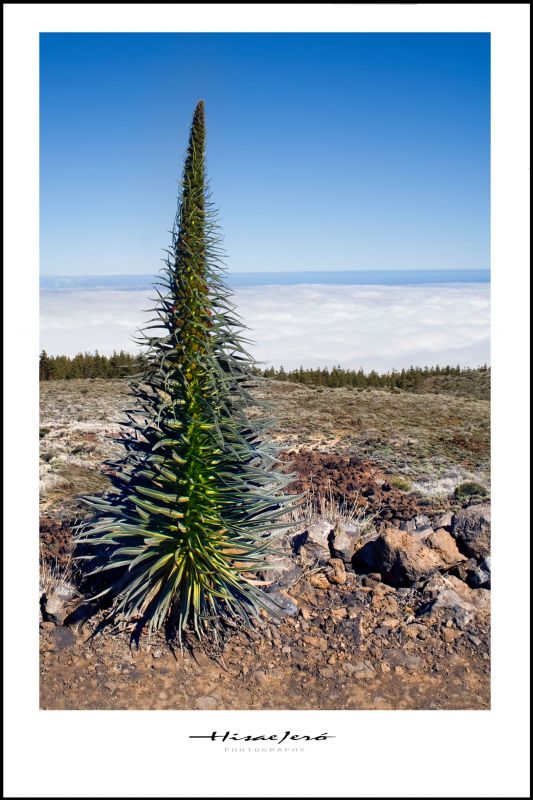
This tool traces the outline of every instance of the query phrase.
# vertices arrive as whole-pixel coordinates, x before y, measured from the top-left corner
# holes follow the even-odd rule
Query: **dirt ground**
[[[407,586],[390,586],[377,574],[365,574],[350,566],[331,563],[315,566],[305,565],[279,591],[286,613],[281,621],[262,618],[253,631],[231,630],[217,647],[202,648],[192,638],[183,649],[170,646],[163,635],[141,637],[138,648],[131,641],[131,631],[122,623],[90,638],[103,614],[64,626],[43,618],[40,623],[42,709],[487,709],[490,704],[490,635],[487,609],[461,619],[448,609],[431,608],[431,586],[423,581]],[[354,511],[371,516],[376,531],[389,524],[397,527],[421,514],[432,517],[459,508],[452,491],[459,482],[474,479],[488,485],[489,401],[448,395],[396,395],[376,390],[323,389],[278,383],[261,390],[274,404],[278,421],[273,433],[284,459],[291,459],[297,477],[293,489],[310,488],[326,499],[326,514],[336,507],[340,518]],[[63,381],[41,385],[41,543],[43,560],[60,580],[70,581],[71,523],[85,512],[78,495],[106,490],[107,480],[98,472],[101,460],[117,452],[110,438],[116,432],[127,389],[123,383],[104,381]],[[309,520],[295,521],[295,530],[308,524]]]

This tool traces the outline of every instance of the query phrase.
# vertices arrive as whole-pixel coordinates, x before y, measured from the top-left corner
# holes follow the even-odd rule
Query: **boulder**
[[[435,531],[430,525],[424,525],[416,528],[412,533],[416,538],[422,540],[426,538]]]
[[[311,542],[329,551],[329,536],[333,529],[333,525],[325,519],[312,525],[307,528],[307,537],[306,542]]]
[[[452,521],[451,533],[457,541],[459,547],[466,555],[471,556],[479,560],[490,556],[490,539],[491,517],[490,504],[482,504],[468,507],[455,514]]]
[[[334,556],[340,558],[346,563],[350,562],[354,553],[356,543],[360,537],[360,531],[354,527],[351,528],[339,522],[335,527],[332,534],[329,535],[330,548]]]
[[[467,558],[466,560],[458,564],[456,568],[453,573],[463,581],[467,583],[469,582],[470,575],[478,568],[478,562],[473,558]]]
[[[291,540],[291,546],[294,552],[302,556],[303,562],[307,565],[314,562],[322,565],[327,563],[330,557],[329,540],[330,535],[333,529],[333,525],[327,521],[320,521],[310,526],[302,532],[294,535]]]
[[[300,548],[300,558],[301,562],[304,567],[320,566],[324,566],[328,563],[331,556],[330,551],[313,542],[306,542],[306,544]]]
[[[357,563],[371,570],[379,571],[386,581],[396,586],[409,585],[442,569],[448,569],[456,563],[458,556],[462,558],[459,553],[452,552],[449,548],[442,547],[435,549],[423,542],[418,540],[410,534],[390,527],[382,533],[375,541],[370,542],[358,551],[356,555]],[[438,537],[438,543],[442,545],[442,537]]]
[[[439,553],[449,566],[455,565],[462,561],[467,561],[466,557],[460,552],[454,539],[443,527],[439,529],[431,532],[424,541],[428,546]]]
[[[449,511],[439,515],[434,518],[433,522],[434,528],[447,528],[451,526],[453,517],[453,512]]]
[[[471,616],[475,615],[481,618],[487,617],[490,612],[490,590],[482,588],[473,589],[454,575],[434,575],[427,583],[424,588],[424,595],[429,599],[433,599],[433,604],[430,610],[441,608],[446,608],[456,612],[466,612]]]

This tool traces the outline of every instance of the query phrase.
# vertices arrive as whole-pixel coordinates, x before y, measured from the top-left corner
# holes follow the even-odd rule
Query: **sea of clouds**
[[[458,283],[409,286],[330,285],[316,284],[244,287],[236,289],[234,297],[238,312],[249,329],[247,337],[257,343],[247,348],[257,360],[276,367],[282,364],[285,368],[341,365],[348,368],[376,369],[380,371],[412,365],[459,364],[463,366],[476,366],[490,361],[489,329],[490,287],[488,283]],[[51,354],[73,355],[86,350],[108,354],[115,350],[138,351],[132,339],[140,326],[148,320],[151,292],[142,290],[120,291],[106,290],[46,289],[41,292],[41,347]]]

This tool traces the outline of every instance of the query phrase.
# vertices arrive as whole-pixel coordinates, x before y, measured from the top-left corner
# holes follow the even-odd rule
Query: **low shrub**
[[[467,481],[460,484],[455,488],[454,494],[456,499],[460,500],[477,496],[486,497],[489,493],[487,489],[479,483]]]

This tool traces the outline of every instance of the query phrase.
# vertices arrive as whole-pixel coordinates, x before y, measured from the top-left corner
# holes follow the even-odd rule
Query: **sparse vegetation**
[[[481,497],[486,497],[489,493],[486,487],[476,482],[467,481],[462,483],[456,487],[454,495],[455,494],[456,499],[462,500],[478,496]]]
[[[409,492],[412,490],[412,485],[409,481],[404,478],[400,476],[392,476],[388,481],[390,485],[402,491]]]

